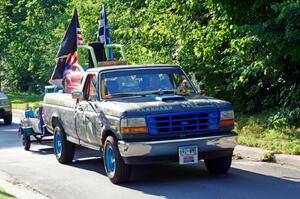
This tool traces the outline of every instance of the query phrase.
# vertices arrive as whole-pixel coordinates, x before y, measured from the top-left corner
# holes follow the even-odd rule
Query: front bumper
[[[121,140],[118,141],[118,147],[121,155],[124,160],[126,164],[142,164],[157,163],[174,162],[178,162],[178,147],[183,146],[195,145],[199,147],[198,148],[199,159],[205,159],[226,156],[231,155],[233,150],[236,145],[236,135],[232,133],[228,133],[228,134],[212,136],[201,137],[193,138],[175,139],[171,140],[151,141],[139,142],[128,142]]]

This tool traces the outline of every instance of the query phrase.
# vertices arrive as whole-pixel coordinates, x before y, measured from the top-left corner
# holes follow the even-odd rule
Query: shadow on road
[[[203,165],[197,166],[182,166],[171,164],[173,165],[160,165],[148,166],[143,168],[139,168],[134,171],[131,182],[123,185],[124,187],[140,191],[146,194],[161,196],[168,198],[274,198],[298,198],[300,193],[300,183],[260,174],[239,169],[232,168],[228,174],[216,176],[209,175]]]
[[[76,159],[75,161],[68,165],[70,166],[78,168],[87,170],[92,171],[98,174],[100,174],[106,176],[102,158],[97,158],[93,157],[93,158],[80,159]]]
[[[209,174],[202,162],[200,165],[192,166],[180,166],[176,164],[153,165],[137,166],[132,166],[132,174],[130,182],[119,185],[118,186],[142,192],[149,195],[160,196],[167,198],[230,198],[286,198],[287,194],[289,198],[298,198],[300,194],[300,183],[292,181],[234,168],[232,168],[228,174],[216,176]],[[77,160],[68,166],[84,169],[105,175],[105,174],[102,158],[92,158],[94,159],[81,160]],[[112,184],[111,186],[116,186]]]
[[[199,165],[187,166],[181,166],[174,164],[132,166],[132,174],[130,182],[119,185],[118,186],[142,192],[149,195],[162,196],[168,198],[237,198],[286,198],[288,193],[289,198],[298,198],[300,194],[300,183],[288,180],[265,175],[235,168],[232,168],[228,174],[216,176],[208,173],[202,161]],[[83,157],[85,154],[83,150],[78,153],[81,153],[82,157],[78,157],[70,166],[95,172],[105,176],[105,172],[102,159],[93,157],[91,158]],[[116,186],[112,184],[111,186]]]
[[[209,174],[202,163],[197,165],[189,166],[180,166],[176,164],[151,165],[143,166],[132,166],[132,174],[131,181],[127,183],[119,185],[114,185],[100,177],[92,175],[91,180],[85,178],[87,184],[83,186],[93,192],[98,193],[96,189],[90,188],[88,183],[94,183],[107,186],[112,193],[120,191],[125,191],[125,193],[136,193],[141,192],[150,196],[156,196],[174,199],[179,198],[185,198],[189,199],[196,198],[270,198],[274,199],[281,198],[299,198],[300,192],[300,183],[291,180],[299,180],[299,175],[294,176],[290,173],[284,178],[270,176],[267,174],[276,172],[278,176],[285,174],[284,169],[278,166],[276,167],[271,164],[264,164],[263,171],[259,170],[259,164],[252,164],[252,166],[247,166],[247,161],[234,161],[234,166],[227,175],[214,176]],[[96,175],[106,176],[100,152],[90,150],[83,148],[77,147],[75,159],[71,164],[65,166],[78,168],[92,172]],[[15,134],[17,126],[8,127],[0,124],[0,147],[9,148],[19,146],[18,150],[22,150],[20,142]],[[39,154],[41,156],[53,154],[53,148],[48,146],[41,146],[33,145],[33,155]],[[100,192],[104,190],[97,190]]]
[[[47,148],[42,148],[35,150],[30,150],[30,152],[36,155],[52,155],[53,153],[53,148],[51,147]]]

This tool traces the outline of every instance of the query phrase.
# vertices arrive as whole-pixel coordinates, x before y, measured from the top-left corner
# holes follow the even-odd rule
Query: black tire
[[[8,115],[3,118],[4,120],[4,124],[7,125],[11,125],[12,123],[12,115]]]
[[[24,150],[29,151],[31,146],[31,141],[30,136],[26,135],[23,135],[22,139],[24,148]]]
[[[68,141],[67,141],[65,132],[64,131],[62,127],[58,126],[57,126],[54,131],[54,153],[58,161],[63,164],[71,163],[74,157],[75,151],[75,144]],[[57,149],[56,144],[58,141],[58,136],[60,136],[61,140],[61,151],[58,151],[58,147]]]
[[[108,177],[112,183],[117,184],[128,181],[130,177],[131,170],[130,165],[126,165],[124,161],[120,155],[118,147],[116,138],[112,137],[113,136],[108,136],[105,141],[104,146],[103,154],[104,164],[105,170]],[[115,170],[113,174],[110,173],[107,167],[107,162],[106,151],[109,146],[112,147],[113,152],[115,159]]]
[[[223,157],[211,159],[205,159],[204,162],[206,166],[206,167],[211,174],[223,174],[227,173],[231,166],[232,159],[232,155]]]

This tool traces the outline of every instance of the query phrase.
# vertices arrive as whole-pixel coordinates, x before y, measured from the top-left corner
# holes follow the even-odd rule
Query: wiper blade
[[[107,95],[107,98],[122,97],[137,96],[144,96],[154,94],[160,94],[162,92],[164,94],[170,93],[175,94],[175,90],[165,90],[159,91],[160,90],[156,91],[147,91],[135,93],[118,93]]]
[[[108,98],[121,97],[137,96],[145,96],[143,94],[135,93],[115,93],[117,94],[113,94],[107,95]]]
[[[156,91],[152,91],[148,93],[151,94],[162,94],[160,93],[165,94],[169,94],[167,93],[175,94],[175,90],[158,90]]]

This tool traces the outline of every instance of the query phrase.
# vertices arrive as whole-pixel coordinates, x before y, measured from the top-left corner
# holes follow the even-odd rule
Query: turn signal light
[[[146,127],[123,127],[122,129],[121,127],[121,132],[124,133],[147,133],[148,131]]]
[[[228,120],[220,120],[220,125],[234,125],[234,119],[230,119]]]

